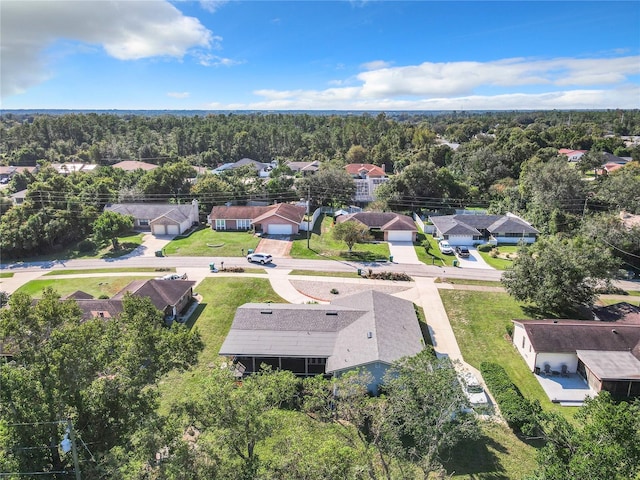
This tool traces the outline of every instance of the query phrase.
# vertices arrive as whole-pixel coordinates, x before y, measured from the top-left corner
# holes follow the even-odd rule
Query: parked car
[[[470,252],[467,246],[457,246],[455,249],[456,254],[460,257],[462,258],[466,258],[470,257]]]
[[[441,240],[438,244],[438,246],[440,250],[443,254],[453,254],[454,251],[451,245],[445,240]]]
[[[466,372],[458,377],[464,392],[472,407],[484,406],[489,404],[489,401],[485,391],[477,378],[471,372]]]
[[[171,273],[163,276],[158,279],[163,280],[187,280],[187,275],[186,273],[180,274],[175,273]]]
[[[252,253],[248,255],[247,256],[247,260],[250,262],[260,263],[262,264],[271,263],[273,258],[272,259],[272,255],[264,253]]]

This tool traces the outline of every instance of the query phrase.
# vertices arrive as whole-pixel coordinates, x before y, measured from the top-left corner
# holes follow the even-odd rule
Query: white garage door
[[[177,225],[167,225],[167,234],[172,235],[177,235],[180,233],[179,230],[179,226]]]
[[[388,234],[387,240],[390,241],[406,241],[411,242],[413,238],[413,232],[409,231],[389,231]]]
[[[152,233],[155,235],[165,235],[166,233],[165,226],[163,225],[153,225],[152,228]]]
[[[291,235],[293,231],[293,226],[289,224],[269,224],[267,233],[273,235]]]

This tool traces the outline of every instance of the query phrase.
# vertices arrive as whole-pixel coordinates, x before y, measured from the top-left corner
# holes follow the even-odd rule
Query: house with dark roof
[[[577,374],[596,392],[606,390],[618,397],[631,397],[640,396],[640,308],[627,304],[621,306],[603,307],[596,314],[597,318],[609,318],[611,321],[593,320],[514,320],[513,343],[531,371],[537,374]]]
[[[378,232],[382,232],[384,241],[400,241],[415,242],[417,234],[417,228],[413,219],[409,216],[391,212],[360,212],[356,213],[336,216],[336,223],[341,223],[349,221],[356,221],[368,227],[372,233]]]
[[[208,218],[211,228],[218,231],[237,231],[254,229],[265,234],[276,235],[292,235],[298,233],[306,211],[305,206],[283,203],[273,205],[263,206],[214,206]]]
[[[180,314],[188,307],[193,296],[193,287],[196,282],[183,280],[166,280],[154,279],[150,280],[134,280],[127,285],[110,299],[97,299],[84,291],[77,291],[62,298],[76,300],[83,313],[83,319],[100,318],[113,318],[122,312],[123,308],[122,304],[125,295],[129,294],[140,297],[148,297],[154,306],[164,314],[165,322],[170,323],[180,318]]]
[[[403,357],[418,354],[425,346],[412,302],[373,290],[335,299],[329,304],[245,304],[238,308],[229,332],[220,350],[220,355],[231,357],[235,363],[238,371],[246,375],[259,370],[262,364],[291,371],[299,376],[324,375],[340,375],[355,369],[362,369],[371,373],[374,379],[368,388],[373,392],[377,392],[387,368],[395,361]]]
[[[430,216],[429,220],[434,226],[434,237],[446,240],[453,246],[464,245],[468,246],[483,243],[505,244],[534,243],[540,232],[521,218],[509,212],[505,215],[486,215],[464,214],[437,216]]]
[[[355,182],[356,189],[354,201],[361,203],[367,203],[376,200],[375,190],[382,184],[388,181],[384,166],[380,167],[372,164],[360,164],[354,163],[344,166],[347,173],[351,175]]]
[[[198,201],[194,199],[190,204],[184,204],[134,203],[110,204],[105,207],[105,211],[113,211],[125,215],[130,215],[134,217],[134,229],[142,231],[149,231],[154,235],[178,235],[183,233],[199,223]]]

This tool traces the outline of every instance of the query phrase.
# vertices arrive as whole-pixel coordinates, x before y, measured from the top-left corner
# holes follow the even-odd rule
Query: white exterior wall
[[[544,369],[545,362],[549,364],[552,371],[561,371],[562,364],[567,365],[568,371],[570,373],[575,373],[577,369],[578,360],[576,352],[570,353],[552,353],[544,352],[537,355],[536,367],[540,367],[541,373]]]
[[[451,246],[459,246],[463,245],[466,246],[470,246],[474,244],[473,236],[461,235],[449,235],[447,240]],[[480,241],[476,241],[475,243],[480,243]]]
[[[533,244],[536,240],[536,238],[530,237],[506,237],[492,236],[497,241],[499,245],[516,245],[521,242],[528,244]]]
[[[516,323],[514,323],[513,343],[518,351],[525,361],[531,372],[535,371],[536,357],[536,352],[532,347],[529,339],[523,326]],[[524,348],[523,345],[523,339],[524,341]]]

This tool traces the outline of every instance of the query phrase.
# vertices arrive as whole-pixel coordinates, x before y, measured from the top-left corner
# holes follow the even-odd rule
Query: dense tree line
[[[582,112],[503,112],[468,114],[322,115],[296,114],[216,114],[202,116],[82,114],[18,116],[10,113],[0,117],[0,163],[18,165],[42,165],[38,174],[14,174],[7,192],[29,189],[24,206],[10,208],[7,199],[1,204],[0,246],[6,259],[49,253],[56,248],[65,248],[91,235],[93,224],[106,203],[121,201],[200,201],[203,218],[213,205],[252,200],[278,202],[310,198],[313,206],[350,204],[355,189],[342,167],[350,161],[383,165],[391,180],[378,189],[379,200],[368,208],[403,212],[444,213],[466,206],[483,207],[494,213],[514,212],[523,216],[545,234],[575,235],[594,214],[614,216],[623,210],[639,214],[640,169],[636,161],[613,173],[584,179],[605,152],[640,159],[640,148],[627,148],[620,134],[640,134],[640,111]],[[228,171],[221,175],[198,174],[193,167],[212,167],[245,157],[277,164],[269,179],[262,179],[250,168]],[[638,245],[600,230],[598,240],[609,242],[626,263],[638,267]],[[100,165],[94,172],[59,175],[47,166],[50,162],[91,162]],[[122,159],[140,159],[160,166],[153,171],[117,172],[109,166]],[[313,177],[296,178],[286,165],[289,161],[320,161],[320,171]],[[558,155],[558,148],[592,149],[579,169]],[[443,141],[461,142],[459,147]]]

